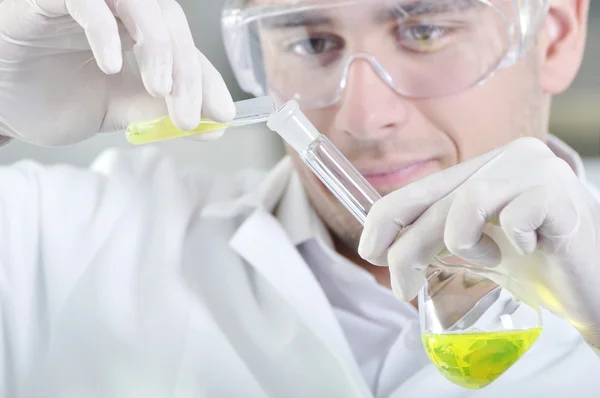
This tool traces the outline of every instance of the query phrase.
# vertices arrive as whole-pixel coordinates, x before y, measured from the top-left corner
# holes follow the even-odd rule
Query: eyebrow
[[[301,27],[311,27],[331,24],[331,18],[327,17],[327,16],[314,11],[301,11],[293,13],[267,17],[260,23],[263,27],[271,29],[277,29]]]
[[[475,7],[481,3],[477,0],[455,0],[451,1],[443,0],[428,0],[407,2],[399,0],[398,2],[384,5],[380,11],[376,13],[375,22],[381,22],[411,17],[427,15],[436,15],[450,12],[463,11]],[[263,27],[271,29],[280,29],[300,27],[311,27],[328,25],[332,24],[332,18],[317,11],[299,11],[293,13],[269,16],[264,19],[261,23]]]
[[[405,3],[399,2],[382,9],[377,15],[376,20],[377,22],[427,15],[437,15],[451,12],[464,11],[475,8],[483,4],[478,0],[454,0],[450,1],[446,0],[425,0],[423,1],[416,1],[409,3]]]

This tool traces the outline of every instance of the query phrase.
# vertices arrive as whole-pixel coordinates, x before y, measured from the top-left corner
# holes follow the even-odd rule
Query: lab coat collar
[[[255,191],[250,193],[253,202],[266,211],[272,213],[279,202],[283,193],[287,187],[293,167],[289,156],[284,156],[275,166]]]
[[[254,189],[251,188],[240,196],[235,197],[222,200],[212,201],[201,210],[202,215],[205,216],[229,219],[248,214],[259,209],[272,213],[277,205],[288,183],[292,169],[291,160],[286,156],[272,168],[270,172],[263,179],[258,181],[258,186]]]
[[[339,264],[344,271],[337,274],[335,278],[357,280],[357,275],[362,280],[367,279],[370,283],[377,284],[375,277],[363,268],[352,262],[337,252],[330,232],[311,204],[297,172],[290,167],[290,174],[288,183],[277,206],[274,210],[274,214],[294,245],[297,247],[312,240],[316,245],[309,246],[319,251],[318,256],[323,256],[333,263]]]
[[[334,249],[333,241],[330,233],[322,220],[318,215],[311,205],[309,199],[298,175],[294,170],[290,170],[290,176],[289,181],[283,193],[280,201],[274,213],[295,246],[297,246],[310,240],[315,239],[329,248]]]
[[[229,241],[229,245],[261,274],[278,292],[285,299],[297,310],[298,314],[316,333],[332,351],[344,358],[346,363],[354,363],[354,359],[348,346],[340,326],[337,322],[333,311],[324,293],[315,277],[297,249],[288,238],[285,231],[275,217],[263,209],[258,209],[247,218]]]
[[[312,207],[301,181],[293,166],[289,156],[285,156],[272,170],[255,192],[249,193],[241,202],[250,203],[257,208],[261,208],[267,212],[274,214],[281,224],[294,246],[296,246],[309,240],[315,238],[323,244],[332,249],[335,248],[330,234],[324,223]]]

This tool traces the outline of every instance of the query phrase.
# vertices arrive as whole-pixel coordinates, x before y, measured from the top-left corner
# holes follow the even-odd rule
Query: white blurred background
[[[584,156],[589,178],[600,186],[600,78],[597,74],[600,70],[600,0],[592,0],[586,55],[581,72],[570,90],[555,99],[552,119],[551,132],[570,144]],[[283,156],[283,148],[278,137],[263,125],[249,129],[232,131],[216,142],[204,143],[185,140],[173,140],[156,145],[167,151],[179,165],[187,167],[200,167],[218,171],[229,172],[248,167],[267,169]],[[235,99],[250,98],[237,87],[223,49],[220,25],[220,11],[223,0],[179,0],[187,15],[197,44],[223,75]],[[0,164],[8,164],[24,158],[31,158],[43,163],[68,163],[86,167],[102,150],[112,146],[126,147],[130,145],[121,133],[100,135],[90,140],[70,147],[54,148],[41,148],[17,142],[12,143],[0,151]]]

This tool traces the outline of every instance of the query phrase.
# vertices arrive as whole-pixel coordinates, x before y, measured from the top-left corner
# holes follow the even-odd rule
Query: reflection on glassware
[[[267,125],[271,130],[275,131],[293,148],[297,151],[300,157],[311,170],[358,221],[364,224],[368,212],[372,206],[380,197],[378,193],[331,142],[327,137],[319,133],[304,114],[300,110],[298,103],[290,100],[268,119]]]

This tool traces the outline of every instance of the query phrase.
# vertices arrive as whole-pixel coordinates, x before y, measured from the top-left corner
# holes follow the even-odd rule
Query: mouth
[[[384,191],[397,189],[410,183],[432,172],[436,162],[435,158],[426,160],[414,161],[380,168],[366,169],[361,169],[360,172],[371,185],[380,192]]]

